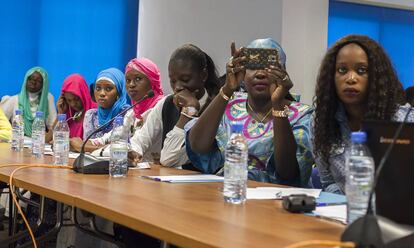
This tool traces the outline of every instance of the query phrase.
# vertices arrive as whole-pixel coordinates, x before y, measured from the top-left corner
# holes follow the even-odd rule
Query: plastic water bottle
[[[15,115],[12,122],[12,134],[11,149],[15,151],[22,151],[24,146],[24,123],[23,119],[22,112],[19,108],[15,110]]]
[[[375,170],[374,161],[368,149],[365,144],[367,136],[365,132],[352,132],[351,139],[352,143],[346,159],[346,181],[345,188],[347,199],[347,222],[349,224],[365,214],[368,206],[369,197],[372,187]],[[373,203],[372,207],[376,206]]]
[[[58,117],[58,122],[55,127],[53,131],[53,142],[54,160],[54,164],[57,165],[68,165],[69,155],[69,129],[68,125],[66,121],[66,114],[59,114]]]
[[[223,192],[224,200],[229,203],[240,204],[245,202],[246,198],[247,176],[248,148],[246,140],[242,133],[243,125],[238,123],[232,125],[232,133],[228,142],[225,149],[224,179],[224,187]]]
[[[110,140],[111,141],[110,148],[110,156],[109,173],[111,177],[124,177],[127,175],[128,167],[128,133],[126,129],[123,125],[123,117],[118,117],[114,120],[114,124]]]
[[[39,111],[37,111],[35,115],[35,118],[32,127],[32,154],[36,157],[42,157],[44,152],[45,142],[45,123],[43,119],[43,112]]]

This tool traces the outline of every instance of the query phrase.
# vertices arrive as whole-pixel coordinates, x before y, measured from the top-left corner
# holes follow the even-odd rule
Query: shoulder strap
[[[180,112],[179,111],[173,102],[173,95],[170,95],[165,99],[162,110],[162,123],[163,127],[162,140],[162,147],[166,136],[166,134],[172,130],[176,124],[180,116]]]

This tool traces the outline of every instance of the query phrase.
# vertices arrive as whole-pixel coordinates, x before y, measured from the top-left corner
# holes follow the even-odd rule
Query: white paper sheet
[[[291,188],[273,187],[259,187],[255,188],[248,188],[247,191],[247,199],[282,199],[283,196],[287,196],[293,194],[304,194],[318,198],[320,194],[321,190],[321,189],[296,188]]]
[[[224,178],[219,176],[213,175],[206,175],[198,174],[196,175],[184,175],[164,176],[144,176],[142,177],[157,181],[173,183],[197,183],[218,182],[223,182]]]
[[[347,213],[347,209],[345,204],[343,205],[337,205],[331,206],[317,207],[313,212],[313,214],[317,217],[335,220],[341,222],[341,223],[346,224]]]

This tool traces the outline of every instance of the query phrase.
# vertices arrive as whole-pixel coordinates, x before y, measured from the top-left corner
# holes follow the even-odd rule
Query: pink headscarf
[[[71,93],[79,97],[82,103],[83,107],[83,111],[82,116],[80,121],[74,121],[71,117],[75,114],[75,110],[69,107],[66,113],[67,119],[71,118],[68,123],[70,131],[70,138],[75,137],[83,138],[83,118],[86,111],[93,108],[97,108],[97,104],[92,101],[89,91],[89,88],[84,78],[79,74],[71,74],[64,80],[61,92],[62,95],[67,92],[67,93]]]
[[[135,117],[140,118],[143,113],[149,109],[153,108],[159,100],[163,98],[164,95],[163,92],[160,80],[160,72],[156,64],[150,60],[146,58],[135,58],[128,62],[125,69],[125,74],[126,74],[133,69],[143,73],[147,76],[151,83],[151,87],[154,93],[154,96],[145,100],[139,104],[134,107]],[[132,101],[132,105],[136,102]]]

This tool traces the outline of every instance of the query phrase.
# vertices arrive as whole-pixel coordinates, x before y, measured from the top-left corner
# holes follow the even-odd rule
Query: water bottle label
[[[59,143],[55,142],[54,145],[54,150],[57,151],[61,152],[62,151],[69,151],[69,144],[66,142]]]
[[[111,150],[111,159],[114,160],[118,161],[121,160],[126,160],[128,156],[128,150],[120,149],[115,149]]]

